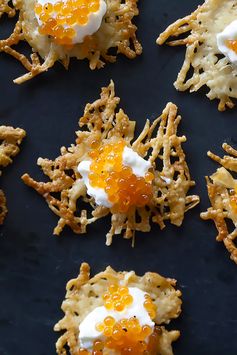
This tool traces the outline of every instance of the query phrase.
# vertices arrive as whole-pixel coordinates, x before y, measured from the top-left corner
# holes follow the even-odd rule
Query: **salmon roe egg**
[[[227,40],[226,43],[227,47],[234,51],[236,54],[237,52],[237,40]]]
[[[89,355],[90,353],[88,350],[84,349],[79,349],[78,355]]]

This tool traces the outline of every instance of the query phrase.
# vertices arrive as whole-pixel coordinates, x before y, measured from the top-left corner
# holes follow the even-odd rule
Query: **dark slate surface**
[[[128,270],[134,269],[139,273],[151,270],[176,279],[183,294],[183,313],[179,320],[172,323],[170,327],[180,329],[182,336],[174,347],[176,355],[236,354],[237,318],[236,313],[237,281],[237,266],[229,260],[229,256],[222,244],[214,242],[216,233],[213,223],[200,221],[199,213],[209,207],[204,178],[217,167],[205,156],[208,149],[222,155],[221,144],[225,140],[236,144],[237,134],[236,108],[232,112],[218,113],[216,102],[211,102],[200,93],[191,95],[176,92],[172,84],[184,58],[184,48],[156,47],[155,38],[172,21],[189,13],[199,4],[198,0],[167,1],[163,0],[140,1],[140,11],[138,36],[144,47],[144,54],[132,62],[120,56],[116,64],[112,64],[99,71],[90,71],[86,62],[73,61],[67,73],[59,63],[48,72],[21,86],[13,85],[12,80],[24,70],[13,58],[0,54],[0,114],[1,124],[24,127],[28,134],[22,146],[21,153],[15,159],[14,164],[4,170],[1,185],[7,196],[9,213],[0,232],[0,355],[48,355],[55,354],[54,344],[57,338],[52,329],[56,321],[62,317],[60,305],[64,297],[66,281],[76,276],[81,262],[86,261],[91,264],[93,272],[98,272],[109,264],[118,269]],[[41,174],[35,163],[38,156],[53,158],[57,156],[61,146],[73,142],[78,120],[85,104],[97,98],[101,87],[109,83],[110,77],[115,81],[117,94],[121,99],[121,105],[130,117],[137,120],[137,128],[141,129],[146,118],[155,118],[164,107],[167,101],[172,101],[178,105],[183,118],[179,132],[187,135],[188,139],[184,146],[192,176],[198,182],[193,192],[201,194],[201,204],[187,215],[182,227],[178,229],[170,225],[161,233],[154,225],[151,233],[137,235],[136,246],[132,250],[130,242],[116,237],[111,248],[104,246],[105,234],[109,227],[109,220],[102,220],[89,228],[86,236],[78,236],[66,229],[59,239],[51,234],[57,219],[50,211],[42,198],[21,182],[20,177],[26,171],[39,178]],[[1,36],[10,30],[5,17],[2,22]]]

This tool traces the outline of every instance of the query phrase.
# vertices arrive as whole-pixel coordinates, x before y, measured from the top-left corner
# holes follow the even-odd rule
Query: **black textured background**
[[[201,221],[198,214],[209,206],[204,177],[217,167],[206,155],[208,149],[222,155],[221,145],[224,140],[237,145],[237,110],[221,113],[217,112],[217,102],[211,102],[202,94],[177,93],[172,85],[183,61],[185,48],[158,47],[155,43],[156,36],[170,23],[194,10],[201,0],[146,0],[139,3],[138,36],[143,45],[143,55],[132,61],[120,56],[117,63],[107,65],[103,70],[90,71],[86,62],[72,61],[68,73],[59,63],[48,72],[20,86],[14,85],[11,81],[23,72],[21,65],[7,55],[0,54],[0,123],[23,127],[27,132],[27,137],[22,144],[21,151],[12,165],[5,169],[1,178],[1,185],[7,196],[9,212],[0,233],[0,355],[48,355],[55,354],[54,344],[58,336],[53,331],[53,326],[62,316],[60,306],[65,294],[65,285],[68,280],[76,276],[82,261],[90,262],[93,273],[101,271],[109,264],[119,270],[135,269],[138,274],[150,270],[178,279],[178,287],[183,291],[183,311],[180,319],[171,323],[170,328],[181,330],[181,339],[173,346],[176,355],[236,354],[237,318],[236,308],[237,286],[237,266],[231,261],[223,245],[215,242],[216,231],[212,223]],[[115,81],[116,93],[121,99],[121,105],[132,120],[137,120],[137,130],[141,129],[146,118],[155,118],[169,101],[176,103],[183,118],[179,132],[187,135],[188,140],[184,147],[192,176],[198,185],[189,193],[200,193],[202,204],[187,214],[182,227],[176,228],[168,224],[163,233],[154,225],[151,233],[137,235],[135,249],[131,248],[131,242],[117,237],[110,248],[105,246],[105,234],[109,227],[109,220],[102,220],[88,228],[88,234],[83,236],[74,235],[69,229],[65,230],[60,237],[53,236],[52,232],[57,220],[40,196],[21,182],[20,177],[26,171],[38,179],[42,176],[36,164],[37,157],[56,158],[62,145],[70,145],[74,140],[78,119],[81,115],[85,104],[94,100],[99,96],[101,86],[106,86],[111,78]],[[1,38],[9,31],[7,19],[2,18]]]

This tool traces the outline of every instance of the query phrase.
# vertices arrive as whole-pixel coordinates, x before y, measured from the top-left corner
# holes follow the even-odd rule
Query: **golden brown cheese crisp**
[[[152,123],[147,119],[144,129],[136,139],[134,138],[135,130],[135,121],[131,121],[122,109],[116,109],[120,100],[115,94],[113,81],[109,86],[102,89],[101,97],[93,103],[86,105],[83,117],[79,121],[79,126],[86,129],[76,131],[76,141],[68,148],[62,147],[60,156],[54,160],[38,158],[38,163],[45,175],[49,178],[49,182],[37,182],[27,174],[22,175],[23,181],[45,198],[49,207],[59,218],[58,223],[54,230],[54,234],[59,235],[65,226],[70,226],[74,233],[85,233],[88,225],[105,216],[111,214],[111,228],[107,235],[106,245],[111,245],[114,234],[121,234],[124,230],[124,238],[133,238],[136,231],[148,232],[151,228],[151,222],[157,223],[163,230],[166,220],[177,226],[181,225],[184,217],[184,213],[199,203],[199,197],[195,195],[187,195],[190,188],[196,184],[191,180],[182,145],[186,140],[186,136],[177,136],[177,129],[181,119],[177,112],[177,107],[169,102],[161,115]],[[116,139],[125,139],[128,148],[129,146],[142,157],[150,161],[154,170],[155,178],[153,182],[153,197],[148,205],[138,208],[133,208],[127,213],[113,213],[110,208],[96,205],[93,198],[87,196],[86,187],[77,169],[80,162],[90,159],[89,154],[92,150],[92,142],[97,141],[106,144]],[[81,205],[83,201],[88,203],[88,209],[83,209]]]
[[[217,229],[218,233],[216,240],[220,242],[222,241],[230,254],[230,258],[237,264],[237,249],[235,245],[235,239],[237,236],[237,180],[231,175],[230,171],[236,173],[237,173],[237,150],[233,149],[230,145],[224,143],[222,147],[228,155],[224,155],[223,159],[209,151],[208,156],[215,161],[219,163],[222,167],[217,169],[215,173],[209,177],[206,177],[208,193],[211,204],[211,207],[205,212],[201,213],[201,218],[205,220],[209,219],[213,220]],[[231,232],[228,220],[232,222],[233,226],[233,230]]]
[[[237,99],[237,87],[236,68],[232,66],[226,57],[222,55],[217,46],[216,35],[224,30],[225,27],[237,18],[237,0],[206,0],[203,5],[199,6],[192,14],[178,20],[167,28],[164,32],[160,34],[157,40],[157,44],[161,45],[168,40],[168,44],[172,46],[186,45],[186,56],[182,67],[174,84],[176,89],[182,91],[188,90],[192,92],[198,91],[201,87],[205,86],[209,89],[207,96],[210,100],[217,99],[219,100],[218,110],[223,111],[227,108],[233,108],[234,104],[233,99]],[[174,39],[181,36],[181,38]]]
[[[11,126],[0,126],[0,167],[5,167],[10,164],[12,163],[12,158],[18,154],[20,150],[19,147],[21,143],[23,138],[25,137],[26,133],[23,129],[10,127]],[[1,189],[0,192],[0,224],[2,224],[8,211],[7,209],[6,202],[6,198],[4,193]],[[0,170],[0,176],[2,172]]]
[[[102,68],[106,62],[115,62],[118,53],[121,53],[131,59],[142,53],[142,47],[136,37],[136,32],[137,28],[132,22],[133,17],[138,15],[139,11],[137,5],[138,0],[106,0],[107,6],[107,11],[104,17],[101,25],[98,31],[92,35],[86,37],[83,43],[73,45],[71,49],[55,43],[50,36],[42,35],[38,32],[38,23],[34,12],[35,0],[13,0],[13,5],[7,0],[0,0],[0,16],[5,13],[12,18],[17,12],[18,19],[12,33],[8,38],[0,40],[0,51],[7,53],[11,55],[21,62],[27,71],[27,73],[14,80],[15,83],[20,84],[49,69],[58,59],[67,70],[71,58],[75,57],[78,59],[88,59],[89,65],[91,69]],[[32,48],[32,53],[30,59],[18,51],[15,46],[22,41],[27,41]],[[109,50],[114,47],[116,54],[110,55]]]
[[[157,346],[157,352],[151,355],[173,355],[172,342],[178,339],[180,332],[176,330],[168,331],[164,325],[169,324],[171,320],[177,318],[181,312],[181,292],[175,289],[176,284],[176,280],[163,277],[156,273],[148,272],[142,276],[137,276],[134,271],[126,272],[116,272],[109,266],[102,272],[90,278],[90,268],[87,263],[83,263],[80,268],[80,272],[77,278],[69,281],[66,287],[66,296],[61,307],[65,315],[54,327],[54,331],[63,331],[64,333],[58,340],[56,344],[57,354],[66,355],[67,353],[66,349],[69,348],[71,355],[77,355],[80,348],[80,343],[78,339],[79,335],[79,325],[90,312],[97,307],[103,305],[103,301],[102,297],[110,284],[118,284],[129,287],[136,287],[150,294],[157,307],[157,312],[155,320],[159,334],[159,340]],[[104,355],[110,354],[104,351]]]

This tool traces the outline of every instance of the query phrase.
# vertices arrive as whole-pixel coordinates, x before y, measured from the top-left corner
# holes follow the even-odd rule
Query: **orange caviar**
[[[49,35],[54,37],[56,43],[64,45],[72,45],[72,38],[76,35],[76,31],[70,26],[74,26],[78,25],[81,26],[87,24],[88,20],[90,14],[98,11],[100,7],[100,0],[70,0],[62,1],[58,0],[55,4],[49,3],[42,5],[40,3],[36,3],[35,8],[35,13],[39,18],[41,24],[39,27],[39,33],[45,35]]]
[[[116,350],[118,352],[122,355],[131,354],[135,355],[144,354],[149,354],[149,350],[154,349],[157,345],[157,341],[154,345],[155,334],[150,326],[146,325],[141,326],[139,320],[135,317],[128,319],[121,319],[120,321],[116,322],[114,318],[109,316],[104,319],[103,326],[101,331],[104,337],[103,341],[99,340],[95,341],[92,352],[93,355],[97,354],[96,350],[99,354],[103,354],[104,348]],[[79,352],[80,355],[86,355],[91,353],[84,349],[80,349]],[[97,327],[101,327],[100,323]]]
[[[153,331],[149,326],[143,326],[139,336],[137,331],[135,335],[129,331],[129,327],[133,326],[135,323],[137,327],[137,320],[133,318],[128,320],[122,320],[114,325],[118,328],[117,335],[115,332],[113,336],[105,338],[105,341],[100,340],[96,340],[93,345],[93,350],[91,352],[85,349],[80,349],[78,355],[102,355],[104,352],[104,348],[111,349],[119,351],[121,355],[144,355],[148,355],[153,354],[157,352],[157,348],[159,341],[160,332],[159,327],[155,327]],[[148,337],[148,342],[144,340]],[[139,338],[143,340],[138,340]]]
[[[124,310],[127,307],[132,304],[133,300],[133,298],[129,293],[129,289],[126,287],[115,285],[110,285],[107,292],[103,295],[104,305],[106,309],[110,310],[114,310],[119,312]]]
[[[147,311],[151,319],[154,320],[156,316],[157,308],[155,304],[153,302],[150,295],[148,294],[146,294],[145,297],[144,307]]]
[[[227,40],[226,43],[227,47],[234,51],[236,54],[237,52],[237,40]]]
[[[127,349],[130,348],[130,352],[128,353],[135,354],[142,354],[147,348],[147,343],[145,342],[146,338],[152,334],[152,328],[146,325],[141,326],[138,319],[134,317],[128,319],[123,319],[110,325],[105,326],[103,330],[103,334],[106,339],[103,345],[107,348],[112,349],[119,351],[122,354],[126,354]],[[104,322],[107,320],[105,318]]]
[[[149,203],[152,197],[152,182],[155,176],[150,172],[146,173],[145,177],[137,177],[133,172],[131,168],[123,165],[123,152],[126,145],[124,139],[117,142],[103,145],[93,150],[89,154],[92,160],[89,177],[90,183],[93,187],[102,188],[104,189],[108,196],[109,201],[113,204],[113,212],[119,212],[123,213],[127,212],[130,208],[132,206],[142,207]]]

